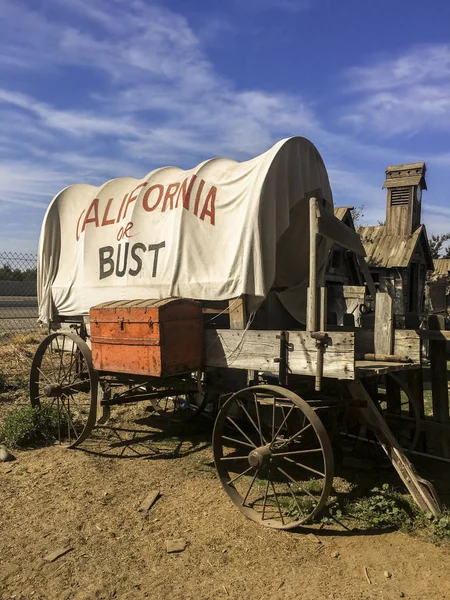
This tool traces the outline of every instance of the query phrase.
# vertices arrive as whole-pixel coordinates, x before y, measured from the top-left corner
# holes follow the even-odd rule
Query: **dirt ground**
[[[16,452],[16,462],[0,464],[0,598],[21,600],[160,599],[249,599],[358,600],[403,598],[421,600],[450,599],[450,551],[400,532],[348,531],[338,525],[322,527],[315,525],[296,532],[278,532],[264,528],[246,519],[228,500],[215,474],[210,445],[211,423],[202,419],[182,438],[173,436],[173,431],[151,418],[143,405],[116,408],[111,421],[77,451],[57,446]],[[146,516],[136,509],[153,489],[162,494]],[[166,541],[182,538],[187,542],[186,550],[177,554],[166,553]],[[45,561],[46,556],[59,548],[71,549],[53,562]]]

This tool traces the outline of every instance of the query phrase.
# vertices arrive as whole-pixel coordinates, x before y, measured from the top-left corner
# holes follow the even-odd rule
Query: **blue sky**
[[[428,164],[428,191],[423,194],[423,219],[430,233],[450,232],[450,3],[446,0],[428,0],[427,4],[402,0],[182,0],[0,0],[0,250],[35,252],[45,207],[59,190],[76,181],[98,185],[111,178],[128,175],[140,178],[158,166],[173,165],[190,168],[207,158],[220,155],[243,161],[268,149],[277,139],[301,134],[314,142],[325,160],[337,205],[365,205],[363,224],[374,224],[385,216],[385,192],[381,191],[386,165],[423,160]]]

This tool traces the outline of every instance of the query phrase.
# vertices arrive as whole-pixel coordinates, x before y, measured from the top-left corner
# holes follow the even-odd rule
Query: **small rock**
[[[333,558],[338,558],[340,555],[341,554],[337,551],[333,552],[331,554],[332,559]]]
[[[15,456],[10,453],[5,446],[1,445],[0,446],[0,462],[8,462],[16,460]]]
[[[406,596],[404,592],[400,592],[400,598],[405,598]]]
[[[44,561],[49,562],[53,562],[64,555],[73,550],[73,547],[69,546],[64,547],[58,548],[44,557]]]
[[[389,571],[384,571],[384,577],[389,579],[390,578],[392,577],[392,573]]]
[[[172,540],[166,540],[166,552],[169,553],[174,553],[183,552],[186,548],[188,544],[187,540],[181,539],[176,539]]]
[[[147,513],[156,501],[159,498],[160,494],[159,490],[153,490],[155,491],[151,491],[141,504],[138,509],[139,512]]]
[[[311,533],[309,535],[308,533],[306,537],[311,541],[318,544],[321,544],[322,542],[317,536]]]

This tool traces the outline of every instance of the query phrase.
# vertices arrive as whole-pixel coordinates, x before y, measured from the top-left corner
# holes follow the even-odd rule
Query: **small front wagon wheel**
[[[265,385],[247,388],[231,396],[222,407],[216,420],[213,436],[214,461],[221,483],[233,503],[249,518],[263,525],[277,529],[291,529],[313,519],[323,507],[330,493],[333,481],[334,463],[331,445],[327,432],[316,412],[301,398],[289,390],[276,386]]]
[[[30,399],[33,407],[41,407],[44,403],[49,406],[53,413],[51,422],[55,421],[55,435],[60,443],[67,444],[70,449],[82,443],[89,435],[96,423],[98,383],[98,379],[92,364],[91,351],[82,338],[72,333],[55,332],[47,336],[39,346],[33,359],[30,377]]]

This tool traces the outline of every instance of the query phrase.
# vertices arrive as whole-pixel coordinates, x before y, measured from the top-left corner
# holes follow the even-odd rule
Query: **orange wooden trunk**
[[[165,300],[141,300],[108,302],[92,307],[90,311],[90,330],[94,368],[100,371],[123,373],[138,375],[163,377],[199,370],[203,364],[203,332],[201,303],[190,300],[175,299]]]

